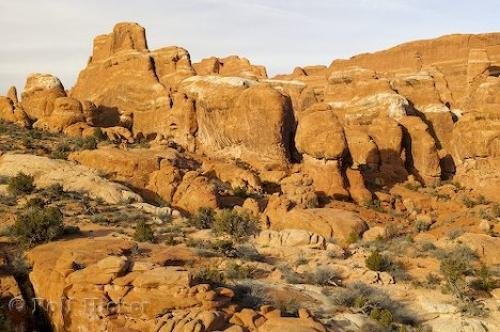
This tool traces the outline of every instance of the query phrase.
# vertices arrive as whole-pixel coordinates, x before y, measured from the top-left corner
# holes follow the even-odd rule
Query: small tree
[[[390,262],[388,258],[380,253],[380,252],[376,250],[371,253],[365,260],[365,264],[368,269],[375,271],[384,271],[388,270],[390,266]]]
[[[34,189],[35,188],[34,183],[34,178],[22,172],[20,172],[15,176],[9,179],[8,182],[8,191],[12,194],[16,195],[23,194],[27,194],[31,193]]]
[[[154,238],[154,233],[150,225],[149,225],[144,221],[142,220],[137,223],[135,230],[135,232],[133,236],[134,240],[141,242],[153,242]]]
[[[246,213],[239,213],[233,210],[224,210],[215,218],[212,229],[216,235],[225,234],[232,236],[236,240],[240,240],[246,237],[257,233],[258,229],[258,225],[256,220]]]
[[[212,208],[202,207],[203,208],[199,208],[198,212],[188,220],[188,223],[198,229],[209,229],[212,227],[215,217],[215,213],[213,209]]]
[[[51,241],[59,237],[64,234],[63,216],[59,209],[52,207],[47,207],[33,206],[23,210],[17,214],[15,223],[10,230],[11,235],[16,238],[18,242],[29,247],[42,243]]]

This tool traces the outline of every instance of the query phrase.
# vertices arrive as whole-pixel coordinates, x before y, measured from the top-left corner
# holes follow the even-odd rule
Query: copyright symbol
[[[13,297],[8,303],[8,307],[10,311],[15,311],[20,312],[24,311],[25,307],[25,302],[23,298],[19,297]]]

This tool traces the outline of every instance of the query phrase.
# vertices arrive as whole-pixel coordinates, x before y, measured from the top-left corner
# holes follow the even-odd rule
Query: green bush
[[[390,265],[390,261],[386,256],[381,254],[379,251],[375,250],[365,259],[365,264],[367,268],[373,271],[386,271],[389,269]]]
[[[173,234],[167,234],[164,241],[165,244],[170,246],[174,246],[178,244],[178,242]]]
[[[237,253],[238,258],[248,261],[263,261],[265,260],[265,256],[264,256],[257,251],[257,250],[253,245],[249,244],[241,244],[236,247]]]
[[[358,233],[353,231],[354,232],[349,233],[349,234],[346,240],[345,241],[346,245],[350,245],[355,243],[359,241],[361,239]]]
[[[429,230],[431,226],[431,224],[425,221],[421,220],[417,220],[415,224],[416,231],[420,233],[425,232]]]
[[[376,199],[373,200],[371,200],[364,203],[365,207],[372,209],[378,212],[385,212],[384,208],[383,208],[381,203],[380,200]]]
[[[235,262],[231,262],[226,268],[224,272],[224,278],[231,280],[242,279],[248,279],[252,277],[252,273],[254,272],[254,269],[248,266],[244,266],[236,263]]]
[[[493,278],[487,266],[483,264],[482,264],[479,269],[476,270],[474,274],[476,278],[475,279],[471,281],[470,285],[473,289],[481,291],[489,292],[495,288],[496,288],[497,284],[497,283]]]
[[[238,256],[238,252],[236,248],[234,246],[233,241],[229,240],[217,240],[214,242],[209,244],[209,249],[215,252],[220,255],[233,258]]]
[[[491,211],[493,219],[494,218],[499,218],[500,216],[500,204],[494,204],[492,207],[492,211]]]
[[[137,223],[133,237],[135,241],[142,242],[153,242],[154,240],[154,233],[150,225],[149,225],[144,221],[142,220]]]
[[[477,205],[477,204],[478,203],[473,200],[467,197],[464,197],[462,201],[465,207],[470,208],[472,208]]]
[[[252,196],[247,187],[243,186],[238,186],[240,187],[233,188],[233,192],[234,196],[239,197],[245,199]]]
[[[329,296],[331,302],[335,305],[357,309],[355,310],[370,316],[370,317],[386,327],[392,326],[392,322],[396,322],[400,324],[409,325],[417,325],[417,320],[414,314],[407,309],[403,303],[392,300],[386,293],[382,291],[359,282],[350,284],[345,288],[338,287],[333,289]]]
[[[60,199],[64,192],[63,186],[59,184],[54,184],[48,187],[43,190],[43,193],[46,198],[50,200],[55,200]]]
[[[198,211],[195,215],[188,219],[188,223],[192,226],[197,228],[198,229],[209,229],[212,227],[215,217],[215,213],[213,209],[211,208],[203,207],[198,210]]]
[[[64,234],[63,216],[60,210],[54,207],[46,207],[32,206],[21,211],[17,214],[15,223],[10,230],[11,235],[20,243],[29,247],[56,239]]]
[[[95,127],[93,133],[93,137],[99,142],[101,142],[107,140],[107,137],[100,127]]]
[[[201,269],[195,272],[193,276],[193,278],[194,282],[198,284],[202,283],[206,283],[214,285],[220,285],[224,283],[224,274],[220,271],[218,269],[208,268],[201,268]]]
[[[51,152],[49,156],[52,159],[67,159],[69,153],[73,151],[72,150],[71,145],[66,141],[63,142],[58,144]]]
[[[90,137],[79,138],[75,140],[75,145],[78,150],[94,150],[96,149],[98,144],[98,140],[93,136],[88,136]]]
[[[300,305],[298,301],[292,298],[290,299],[274,299],[271,304],[276,309],[280,310],[281,314],[286,317],[297,317],[298,315],[298,310],[300,309]]]
[[[233,210],[224,210],[216,216],[215,220],[214,220],[212,229],[216,235],[226,234],[229,235],[236,240],[240,240],[248,236],[256,234],[258,230],[258,225],[256,220],[255,220],[249,215],[245,213],[239,213]]]
[[[371,318],[378,322],[383,326],[385,327],[389,327],[393,321],[393,319],[392,315],[390,311],[386,309],[373,308],[370,312],[370,318]]]
[[[477,256],[473,250],[465,246],[461,245],[441,254],[440,261],[440,271],[446,283],[449,290],[455,295],[460,298],[464,297],[466,291],[465,276],[473,272],[472,266],[472,262],[477,259]]]
[[[319,267],[312,273],[308,274],[305,281],[309,284],[315,285],[326,286],[337,285],[340,279],[339,274],[333,269],[329,267]]]
[[[35,197],[31,198],[26,202],[24,206],[25,208],[32,207],[36,207],[43,208],[46,204],[46,203],[42,198],[38,197]]]
[[[17,176],[11,177],[8,181],[8,191],[13,194],[15,195],[24,194],[28,194],[32,192],[35,188],[34,183],[34,178],[31,176],[27,175],[21,172],[16,175]]]

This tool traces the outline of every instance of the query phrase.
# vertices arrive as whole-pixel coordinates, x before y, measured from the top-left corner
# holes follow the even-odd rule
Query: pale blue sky
[[[22,91],[26,75],[31,72],[41,72],[52,73],[61,79],[66,88],[70,88],[74,83],[79,71],[84,67],[91,52],[93,36],[111,31],[114,24],[120,21],[136,21],[146,28],[150,49],[173,45],[183,46],[189,50],[194,61],[210,56],[224,56],[235,54],[247,57],[254,63],[265,65],[270,75],[289,72],[297,65],[323,64],[328,65],[334,58],[344,58],[358,53],[383,49],[405,41],[434,37],[451,33],[472,33],[500,31],[499,0],[458,1],[454,0],[310,0],[144,0],[138,1],[107,0],[0,0],[0,94],[5,94],[6,89],[14,83]]]

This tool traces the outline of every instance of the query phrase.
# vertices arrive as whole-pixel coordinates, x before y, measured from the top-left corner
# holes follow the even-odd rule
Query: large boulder
[[[105,147],[94,150],[88,150],[77,152],[70,154],[69,159],[77,162],[82,165],[95,169],[117,181],[123,182],[136,189],[147,199],[153,200],[159,197],[163,199],[166,203],[170,203],[175,189],[180,182],[181,176],[179,171],[173,164],[180,164],[180,158],[175,150],[169,149],[138,149],[124,150],[113,147]]]
[[[98,36],[94,40],[93,53],[86,68],[80,72],[76,83],[69,95],[80,100],[89,100],[97,106],[100,112],[107,113],[109,118],[115,118],[122,114],[130,115],[136,112],[151,111],[167,111],[169,103],[166,89],[159,81],[155,69],[155,61],[148,51],[144,28],[135,23],[118,23],[114,28],[112,33]],[[161,69],[165,70],[161,56],[157,59]]]
[[[16,103],[11,98],[7,97],[0,96],[0,120],[7,122],[16,124],[23,127],[27,127],[30,123],[30,121],[26,113],[22,109],[16,108]]]
[[[269,222],[271,230],[298,229],[308,231],[320,235],[326,239],[335,239],[341,242],[346,242],[350,236],[361,236],[364,231],[368,229],[366,223],[354,212],[331,208],[314,208],[310,209],[296,208],[290,209],[290,205],[281,198],[272,196],[264,213],[264,216]]]
[[[341,158],[346,148],[346,144],[343,129],[335,114],[332,110],[319,111],[307,113],[301,116],[298,123],[295,139],[296,146],[299,153],[306,154],[317,159],[335,160]]]
[[[399,122],[405,129],[406,136],[405,139],[406,158],[411,172],[423,183],[429,185],[435,184],[439,181],[441,173],[440,168],[440,161],[435,142],[429,131],[428,127],[419,117],[411,116],[400,118]]]
[[[49,116],[39,118],[38,121],[33,124],[33,127],[44,130],[57,133],[61,132],[68,127],[74,124],[85,121],[81,103],[76,99],[69,97],[61,97],[54,100],[54,106],[53,110]]]
[[[0,159],[0,176],[6,176],[11,177],[15,176],[19,173],[24,173],[33,176],[35,185],[42,188],[57,184],[62,186],[65,191],[72,191],[86,193],[91,197],[97,199],[101,199],[105,202],[112,204],[134,201],[141,202],[142,198],[125,186],[112,182],[98,175],[98,172],[87,167],[75,164],[70,161],[50,159],[50,158],[31,155],[13,154],[4,154]]]
[[[219,308],[229,303],[233,294],[229,289],[221,288],[215,289],[205,284],[193,286],[191,274],[181,266],[159,266],[150,261],[141,261],[131,255],[137,248],[137,244],[131,241],[109,237],[94,239],[78,239],[41,245],[30,251],[27,256],[32,268],[29,276],[36,297],[40,299],[42,308],[49,303],[51,308],[46,313],[54,331],[94,331],[115,330],[152,331],[157,326],[172,324],[173,317],[167,313],[176,310],[185,309],[187,313],[205,311],[217,312]],[[214,320],[207,316],[208,312],[199,316],[199,328],[209,328],[210,324],[215,325]],[[182,261],[184,253],[170,250],[169,257]],[[219,324],[226,321],[226,317],[221,314]]]
[[[36,120],[40,118],[50,116],[54,108],[54,101],[60,97],[66,97],[66,93],[63,86],[57,77],[47,74],[42,74],[36,73],[28,76],[24,89],[21,95],[21,104],[22,108],[27,114],[31,120]]]
[[[215,209],[218,207],[218,195],[216,186],[205,177],[200,175],[196,171],[192,171],[185,174],[173,197],[173,206],[183,211],[191,213],[196,213],[201,208],[205,207]]]
[[[150,52],[154,60],[155,68],[156,73],[161,84],[170,89],[175,89],[182,80],[188,77],[193,76],[196,74],[191,64],[190,55],[186,49],[174,46],[170,46]]]
[[[182,81],[181,90],[189,97],[196,100],[196,115],[198,127],[196,135],[197,147],[199,151],[211,155],[241,159],[258,168],[263,169],[284,166],[289,161],[293,127],[293,113],[291,107],[290,100],[274,89],[251,80],[233,77],[197,76]]]
[[[197,75],[209,75],[218,74],[222,76],[234,76],[252,78],[267,78],[266,68],[262,66],[252,65],[248,59],[237,56],[230,56],[225,58],[218,58],[214,57],[203,59],[198,63],[194,63],[193,66]]]

